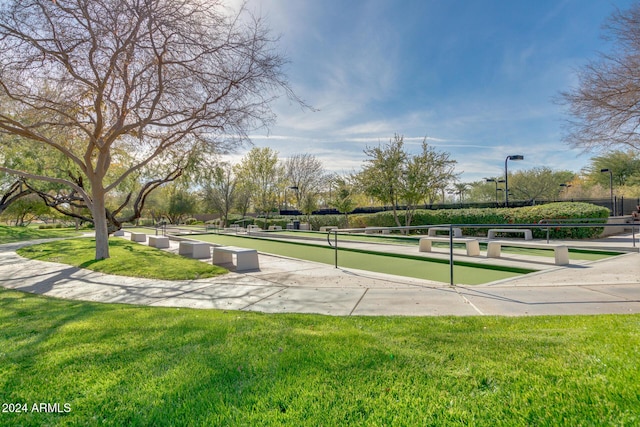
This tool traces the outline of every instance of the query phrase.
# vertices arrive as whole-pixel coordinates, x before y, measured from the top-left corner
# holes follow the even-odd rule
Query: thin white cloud
[[[545,166],[561,169],[580,170],[588,156],[563,146],[560,133],[561,109],[552,102],[552,97],[575,82],[574,66],[584,63],[586,48],[575,49],[584,41],[583,34],[596,32],[603,16],[594,18],[586,14],[575,15],[583,9],[606,10],[605,6],[566,0],[561,3],[544,3],[534,7],[525,3],[503,3],[508,13],[525,10],[537,12],[530,16],[520,16],[527,28],[524,34],[509,21],[501,19],[501,8],[482,8],[483,19],[476,19],[480,6],[470,6],[460,13],[450,13],[456,6],[432,0],[408,2],[401,9],[392,1],[346,2],[336,12],[334,2],[271,0],[248,0],[248,8],[265,17],[276,34],[283,34],[279,46],[291,59],[289,79],[295,92],[318,111],[303,110],[284,99],[273,105],[279,120],[268,134],[250,136],[257,146],[272,146],[283,157],[305,152],[314,154],[332,171],[359,169],[364,159],[363,147],[387,142],[396,134],[403,135],[406,145],[413,149],[426,137],[429,144],[452,155],[467,181],[501,174],[506,155],[523,154],[526,161],[513,163],[514,170]],[[419,10],[429,16],[413,16],[411,12]],[[239,5],[241,0],[229,0],[230,4]]]

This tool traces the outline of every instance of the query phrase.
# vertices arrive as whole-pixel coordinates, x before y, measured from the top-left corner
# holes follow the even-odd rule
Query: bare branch
[[[559,103],[565,105],[573,118],[567,121],[564,140],[571,145],[589,150],[626,146],[640,151],[640,136],[637,131],[640,124],[640,3],[636,3],[627,11],[618,11],[611,16],[606,27],[608,36],[615,42],[613,52],[609,54],[600,54],[599,59],[588,63],[578,74],[578,86],[560,94]]]

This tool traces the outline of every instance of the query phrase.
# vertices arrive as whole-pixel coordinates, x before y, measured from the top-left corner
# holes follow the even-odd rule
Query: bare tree
[[[287,184],[297,189],[294,192],[296,199],[296,206],[301,206],[309,201],[309,197],[314,198],[321,190],[327,179],[325,171],[322,162],[312,155],[308,154],[297,154],[285,160],[284,164]]]
[[[238,183],[238,179],[234,173],[234,169],[230,163],[222,163],[213,169],[210,180],[207,184],[204,189],[206,204],[221,215],[222,224],[227,225],[229,214],[237,202],[239,192],[235,190]]]
[[[578,72],[578,86],[568,91],[561,93],[559,102],[567,106],[573,119],[568,120],[567,133],[564,140],[573,146],[588,149],[598,149],[616,147],[631,147],[636,150],[640,150],[640,139],[638,133],[640,122],[640,3],[636,2],[628,11],[617,10],[609,19],[605,27],[607,36],[614,43],[612,52],[608,54],[601,53],[598,59],[589,63]]]
[[[268,124],[274,119],[269,103],[280,93],[292,94],[281,72],[284,59],[274,51],[274,41],[259,19],[248,16],[245,10],[233,13],[214,0],[74,0],[55,2],[36,0],[13,0],[0,3],[0,130],[58,151],[73,163],[82,176],[83,186],[77,180],[2,166],[0,171],[20,176],[64,185],[81,198],[91,213],[96,231],[96,259],[109,258],[106,197],[131,176],[143,170],[170,164],[176,174],[188,163],[193,152],[203,153],[231,149],[245,138],[248,130]],[[122,166],[115,174],[113,164]]]

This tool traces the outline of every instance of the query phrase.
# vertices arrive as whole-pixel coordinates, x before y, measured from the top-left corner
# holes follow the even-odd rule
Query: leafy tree
[[[610,182],[610,177],[608,173],[602,173],[601,169],[608,169],[612,172],[613,184],[616,186],[623,186],[629,184],[636,184],[640,182],[640,153],[632,150],[622,151],[616,150],[605,154],[591,158],[590,163],[584,170],[591,183],[599,184],[608,189]]]
[[[23,226],[27,225],[32,221],[37,218],[48,213],[49,213],[49,207],[35,194],[31,194],[14,201],[4,212],[4,216],[12,218],[16,226]]]
[[[487,178],[481,181],[477,181],[469,184],[468,192],[466,192],[468,201],[477,202],[487,202],[500,203],[504,196],[504,177],[494,177],[492,178]],[[487,179],[491,179],[493,181],[487,181]]]
[[[605,27],[607,38],[613,41],[613,49],[609,54],[601,53],[597,60],[592,61],[581,69],[578,74],[578,86],[561,94],[560,102],[567,106],[572,119],[568,120],[568,132],[564,140],[574,146],[589,149],[598,149],[627,147],[636,150],[640,150],[640,139],[638,133],[640,119],[640,3],[636,2],[626,11],[617,10],[609,19]]]
[[[267,218],[270,212],[278,208],[278,195],[283,178],[284,170],[278,160],[278,153],[269,147],[260,148],[255,147],[247,153],[239,165],[238,174],[242,182],[241,186],[251,194],[251,198],[256,211],[264,213]]]
[[[259,19],[247,19],[243,9],[232,15],[219,2],[146,0],[80,0],[53,2],[12,0],[0,2],[0,51],[3,59],[0,68],[0,130],[30,141],[44,149],[55,150],[67,159],[77,173],[71,177],[23,168],[0,167],[0,171],[26,178],[62,185],[71,189],[70,198],[80,197],[91,213],[96,232],[96,259],[109,258],[107,196],[131,176],[151,178],[139,184],[144,190],[151,181],[176,178],[192,159],[194,152],[200,155],[234,148],[250,129],[269,124],[273,118],[269,106],[277,91],[291,93],[281,71],[284,60],[274,49],[274,41]],[[115,163],[123,167],[113,174]]]
[[[312,213],[318,209],[318,205],[317,194],[307,193],[304,199],[300,202],[299,208],[303,214],[307,215],[307,222],[310,222],[310,217]]]
[[[469,188],[469,184],[467,183],[459,183],[459,182],[453,184],[453,188],[452,190],[457,194],[459,198],[459,201],[461,204],[464,200],[465,193],[467,192]]]
[[[540,167],[527,170],[518,171],[514,173],[510,173],[509,180],[509,191],[515,198],[532,202],[536,200],[556,200],[563,188],[559,185],[567,183],[574,179],[575,175],[572,171],[554,171],[547,167]]]
[[[196,203],[195,197],[185,189],[177,185],[172,185],[167,188],[169,195],[166,206],[165,215],[168,218],[170,223],[174,224],[178,224],[184,221],[185,217],[189,216],[195,211]]]
[[[334,197],[331,203],[333,206],[339,213],[344,214],[345,218],[346,227],[349,227],[349,219],[348,215],[353,211],[356,206],[353,197],[354,192],[355,192],[353,183],[347,178],[336,176],[333,179],[333,183],[335,184],[336,188],[335,192],[333,193]]]
[[[403,137],[399,135],[395,135],[393,140],[384,146],[368,148],[363,151],[371,158],[366,160],[363,169],[358,175],[358,179],[360,186],[366,194],[379,200],[383,203],[392,205],[394,220],[397,226],[401,226],[397,211],[397,206],[403,202],[406,206],[405,225],[409,226],[416,208],[420,203],[433,200],[436,196],[439,189],[444,188],[448,182],[456,177],[454,170],[456,161],[451,159],[448,153],[438,151],[428,145],[425,138],[422,143],[420,153],[412,156],[405,151]]]
[[[152,218],[157,223],[163,221],[167,221],[172,224],[177,224],[181,222],[188,216],[195,212],[197,204],[195,196],[187,190],[186,181],[172,183],[165,185],[151,195],[145,205],[144,212]]]
[[[394,219],[397,225],[400,226],[397,211],[401,197],[403,185],[403,174],[405,173],[408,156],[404,149],[403,137],[396,134],[392,140],[384,146],[380,145],[377,147],[368,147],[363,151],[368,157],[362,170],[358,175],[358,180],[360,186],[366,194],[379,200],[384,204],[389,204],[392,206]]]

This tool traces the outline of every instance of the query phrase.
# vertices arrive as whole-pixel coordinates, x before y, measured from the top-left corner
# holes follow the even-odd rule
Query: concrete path
[[[17,255],[15,249],[34,242],[0,245],[0,286],[7,288],[49,296],[76,300],[156,306],[255,311],[271,313],[316,313],[341,316],[356,315],[407,315],[424,316],[447,315],[502,315],[509,316],[566,314],[640,313],[640,255],[636,252],[605,260],[562,267],[553,266],[537,273],[483,285],[451,287],[443,283],[334,267],[322,264],[269,255],[260,254],[260,271],[244,273],[231,273],[219,278],[185,281],[174,281],[128,278],[98,273],[61,264],[28,260]],[[171,251],[177,251],[177,244],[173,241]]]

